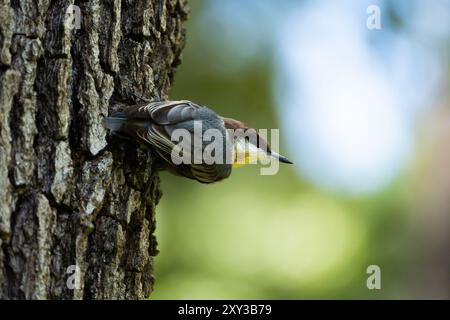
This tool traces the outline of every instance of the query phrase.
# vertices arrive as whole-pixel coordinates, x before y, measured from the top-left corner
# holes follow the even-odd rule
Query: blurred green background
[[[160,253],[155,259],[156,286],[150,299],[234,299],[397,298],[450,298],[450,191],[449,14],[449,1],[328,1],[212,0],[206,1],[190,0],[191,14],[187,27],[187,44],[170,99],[190,99],[210,107],[222,115],[239,119],[257,128],[280,128],[280,152],[293,161],[295,165],[281,165],[277,175],[262,176],[257,165],[234,169],[230,179],[208,186],[162,172],[163,197],[157,208],[157,236]],[[365,24],[369,15],[365,10],[372,3],[381,8],[381,30],[369,30]],[[366,285],[368,265],[378,265],[381,269],[381,290],[369,290]]]

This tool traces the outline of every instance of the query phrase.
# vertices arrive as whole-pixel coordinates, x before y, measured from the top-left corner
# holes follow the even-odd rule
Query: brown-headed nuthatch
[[[144,144],[152,146],[165,162],[167,169],[177,174],[205,183],[210,183],[222,180],[230,175],[233,167],[237,167],[247,163],[266,162],[273,159],[286,163],[291,163],[288,159],[271,150],[267,142],[256,130],[237,120],[221,117],[212,110],[189,101],[166,101],[150,102],[124,107],[123,110],[105,118],[103,122],[106,127],[113,132],[123,134]]]

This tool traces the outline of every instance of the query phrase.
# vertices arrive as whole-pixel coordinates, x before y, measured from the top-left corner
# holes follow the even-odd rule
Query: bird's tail
[[[117,112],[110,117],[105,117],[102,121],[103,126],[108,129],[114,132],[115,131],[121,131],[122,124],[126,121],[125,113],[121,112]]]

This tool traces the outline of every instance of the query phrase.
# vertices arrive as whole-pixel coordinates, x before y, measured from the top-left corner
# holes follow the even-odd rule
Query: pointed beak
[[[284,163],[293,164],[293,162],[292,162],[285,157],[277,153],[272,151],[271,154],[272,157],[276,159],[280,162]]]

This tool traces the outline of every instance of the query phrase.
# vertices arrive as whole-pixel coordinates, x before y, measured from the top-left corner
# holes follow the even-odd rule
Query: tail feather
[[[118,112],[111,117],[108,117],[104,118],[102,122],[103,126],[112,131],[120,131],[123,123],[126,121],[126,118],[120,114]]]

